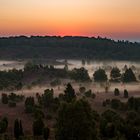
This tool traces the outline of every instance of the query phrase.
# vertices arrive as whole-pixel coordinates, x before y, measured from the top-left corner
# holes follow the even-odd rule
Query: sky
[[[122,39],[134,41],[140,41],[140,0],[0,0],[0,36],[30,35],[57,35],[64,36],[68,35],[77,36],[97,36],[106,37],[114,39]]]

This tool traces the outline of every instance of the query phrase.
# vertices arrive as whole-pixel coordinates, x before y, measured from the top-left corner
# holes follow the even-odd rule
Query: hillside
[[[60,58],[67,59],[85,59],[114,60],[140,60],[140,54],[139,56],[140,48],[140,43],[134,43],[127,41],[115,41],[110,39],[98,37],[99,38],[90,37],[92,38],[86,37],[77,37],[67,36],[63,37],[55,36],[34,36],[28,37],[24,36],[21,36],[17,37],[1,37],[0,40],[0,58],[3,59],[17,59],[38,58],[43,58],[58,59],[56,58],[62,59]]]

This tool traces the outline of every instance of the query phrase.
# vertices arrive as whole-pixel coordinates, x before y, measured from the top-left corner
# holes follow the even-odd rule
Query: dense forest
[[[140,54],[139,56],[140,48],[140,43],[125,41],[115,41],[110,39],[98,37],[97,38],[93,37],[78,37],[67,36],[63,37],[57,36],[34,36],[28,37],[24,36],[20,36],[18,37],[1,37],[0,40],[0,58],[3,59],[17,59],[34,58],[48,58],[55,59],[59,58],[67,59],[71,58],[76,59],[94,59],[105,60],[103,59],[110,60],[140,60]]]

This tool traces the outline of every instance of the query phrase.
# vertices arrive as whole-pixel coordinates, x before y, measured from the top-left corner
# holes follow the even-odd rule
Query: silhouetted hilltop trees
[[[4,37],[0,38],[0,58],[2,59],[29,58],[54,58],[52,59],[61,58],[66,58],[66,59],[70,58],[89,59],[102,59],[123,60],[140,60],[140,54],[139,56],[140,48],[140,43],[134,43],[127,41],[115,41],[110,39],[98,37],[97,38],[93,37],[79,37],[73,36],[75,37],[69,36],[62,37],[58,36],[34,36],[28,37],[24,36],[21,36],[17,37]]]

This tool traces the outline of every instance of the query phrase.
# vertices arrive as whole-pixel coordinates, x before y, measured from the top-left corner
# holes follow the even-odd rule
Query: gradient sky
[[[62,35],[60,36],[69,35],[95,36],[109,37],[115,39],[123,39],[136,40],[140,41],[140,0],[0,0],[0,36],[21,35]]]

